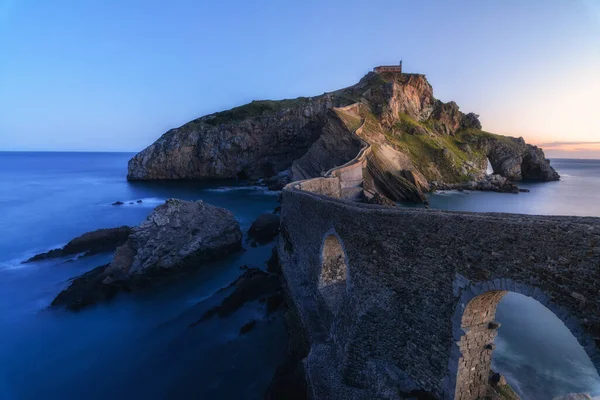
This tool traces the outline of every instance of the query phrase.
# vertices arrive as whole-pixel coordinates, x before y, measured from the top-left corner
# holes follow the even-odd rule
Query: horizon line
[[[0,153],[138,153],[141,151],[123,151],[121,150],[117,151],[95,150],[0,150]],[[589,158],[573,157],[568,157],[562,156],[558,157],[546,156],[549,160],[556,159],[581,160],[596,160],[600,161],[600,153],[597,158],[587,157]],[[573,151],[574,154],[578,152]]]

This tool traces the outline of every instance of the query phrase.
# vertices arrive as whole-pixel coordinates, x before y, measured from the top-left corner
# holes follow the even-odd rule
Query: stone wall
[[[288,185],[282,196],[282,238],[278,246],[282,268],[290,295],[308,334],[311,350],[304,363],[312,398],[342,399],[375,398],[398,398],[403,391],[413,387],[421,388],[444,398],[472,398],[479,387],[464,378],[466,366],[476,367],[477,376],[484,377],[489,365],[485,347],[492,341],[495,331],[484,330],[485,323],[493,320],[499,293],[511,291],[533,297],[551,310],[570,328],[596,366],[600,368],[600,295],[600,218],[530,216],[503,214],[480,214],[394,208],[348,202],[298,190],[307,186],[306,181],[299,185]],[[332,311],[318,286],[322,272],[324,240],[334,233],[344,251],[347,274],[338,309]],[[475,300],[471,305],[472,299],[489,292],[493,293]]]
[[[464,333],[458,345],[461,353],[458,365],[458,369],[456,382],[455,399],[472,400],[485,397],[488,390],[489,373],[491,366],[492,352],[495,348],[494,342],[499,324],[494,321],[497,305],[507,291],[490,291],[479,296],[470,301],[464,311],[461,323],[461,327]]]
[[[364,120],[354,133],[352,133],[353,137],[363,145],[357,155],[352,159],[344,164],[333,168],[326,172],[322,177],[294,182],[288,185],[288,189],[296,189],[336,198],[342,198],[352,200],[359,200],[362,198],[363,186],[363,170],[366,165],[367,156],[370,154],[370,146],[357,135],[364,126]],[[348,107],[338,108],[342,110],[358,109],[358,105],[354,104]]]

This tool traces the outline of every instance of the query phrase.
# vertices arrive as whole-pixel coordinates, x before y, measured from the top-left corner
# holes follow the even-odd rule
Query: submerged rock
[[[280,217],[279,215],[271,213],[266,213],[260,215],[253,223],[249,229],[248,233],[250,237],[260,243],[265,243],[270,241],[276,237],[279,233]]]
[[[274,191],[282,190],[287,184],[291,182],[290,172],[284,172],[268,178],[264,179],[264,184],[267,185],[268,189]]]
[[[281,286],[278,276],[270,274],[256,268],[250,268],[241,276],[235,281],[229,285],[226,289],[234,288],[233,292],[224,299],[221,304],[207,311],[200,320],[190,325],[193,326],[216,315],[220,317],[226,317],[232,314],[245,304],[250,301],[258,300],[259,298],[271,295],[279,291]]]
[[[240,328],[240,335],[242,335],[248,333],[254,328],[256,324],[256,320],[251,320],[251,321],[244,325]]]
[[[230,211],[209,205],[201,201],[196,202],[170,199],[153,211],[141,225],[132,229],[127,241],[117,249],[113,261],[108,265],[100,267],[74,279],[70,286],[59,294],[51,305],[64,305],[71,309],[78,309],[90,304],[113,297],[117,292],[124,290],[133,290],[175,274],[185,269],[198,269],[204,262],[221,258],[241,249],[242,234],[238,223]]]
[[[50,250],[49,252],[38,254],[23,262],[24,263],[34,262],[48,259],[65,257],[83,253],[83,256],[88,256],[96,254],[115,251],[117,247],[122,245],[128,238],[131,232],[131,228],[127,226],[121,226],[121,227],[101,229],[86,233],[72,240],[63,247],[59,249]]]

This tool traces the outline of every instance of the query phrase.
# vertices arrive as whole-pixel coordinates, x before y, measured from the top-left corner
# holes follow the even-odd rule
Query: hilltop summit
[[[523,139],[497,135],[483,131],[477,114],[463,113],[455,102],[445,103],[435,98],[432,87],[424,75],[382,70],[367,73],[356,85],[318,96],[274,101],[257,101],[225,111],[204,116],[167,132],[151,145],[129,161],[128,180],[163,180],[231,178],[255,179],[279,177],[296,180],[320,176],[330,169],[351,160],[366,142],[372,146],[370,165],[377,175],[385,176],[382,191],[394,200],[422,201],[421,193],[441,184],[456,184],[481,179],[485,174],[489,159],[495,173],[514,181],[525,179],[545,181],[560,179],[540,149],[525,143]],[[411,191],[417,190],[420,195],[406,195],[406,190],[395,190],[394,186],[409,185]],[[359,137],[354,133],[361,127]]]

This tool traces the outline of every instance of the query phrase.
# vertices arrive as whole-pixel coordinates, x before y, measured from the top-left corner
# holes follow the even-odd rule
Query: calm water
[[[433,195],[429,197],[432,208],[461,211],[494,212],[500,212],[542,215],[564,215],[593,216],[600,217],[600,160],[578,160],[556,159],[551,163],[561,175],[561,180],[557,182],[535,183],[519,183],[520,187],[530,189],[530,193],[509,194],[482,192],[448,192]]]
[[[600,395],[600,378],[584,351],[565,325],[550,311],[535,300],[515,293],[508,293],[498,305],[496,320],[502,323],[496,342],[497,348],[493,355],[493,368],[505,375],[512,386],[524,399],[548,399],[569,393],[584,392]],[[514,195],[484,192],[448,192],[429,196],[431,208],[462,211],[523,213],[528,214],[591,216],[600,217],[600,160],[578,160],[556,159],[551,163],[561,175],[561,181],[545,183],[520,183],[519,187],[528,188],[531,192]]]
[[[276,194],[254,189],[220,189],[218,184],[203,186],[194,183],[176,184],[128,184],[125,179],[127,162],[132,154],[70,153],[0,153],[0,327],[0,399],[100,399],[233,398],[262,399],[277,365],[283,360],[287,347],[285,328],[281,315],[267,321],[257,304],[250,304],[228,318],[212,319],[193,328],[187,327],[223,298],[222,294],[213,295],[243,272],[238,268],[243,264],[264,268],[272,246],[252,247],[221,262],[209,265],[192,278],[146,294],[118,297],[115,301],[90,308],[78,313],[46,309],[55,295],[68,284],[66,280],[109,260],[111,256],[99,256],[71,262],[55,261],[23,265],[19,262],[36,253],[61,245],[79,234],[99,228],[140,223],[152,209],[169,197],[200,199],[233,210],[245,231],[259,214],[272,211],[278,204]],[[239,336],[239,328],[252,319],[259,321],[255,329],[247,335]],[[133,201],[142,199],[143,203],[117,207],[109,205],[115,201]]]
[[[204,186],[196,183],[126,183],[126,164],[132,154],[102,153],[0,153],[0,340],[0,399],[107,399],[147,398],[261,399],[277,365],[281,362],[287,346],[282,316],[266,319],[257,304],[249,304],[228,318],[210,320],[193,328],[187,326],[222,299],[223,293],[215,293],[242,273],[238,266],[245,264],[262,268],[270,253],[271,246],[252,247],[221,262],[209,265],[191,278],[145,294],[119,297],[114,301],[74,313],[46,308],[54,296],[67,285],[68,279],[109,261],[110,256],[105,255],[69,262],[63,260],[21,265],[21,261],[36,253],[62,245],[77,235],[95,229],[141,222],[152,209],[167,198],[200,199],[232,210],[245,230],[260,213],[272,211],[277,205],[276,195],[257,188],[241,188],[225,181]],[[600,393],[600,379],[580,347],[564,325],[538,303],[520,295],[508,294],[500,304],[497,318],[501,323],[493,364],[525,398],[539,399],[574,391]],[[521,185],[531,189],[531,193],[515,195],[488,193],[449,193],[433,195],[430,199],[432,207],[455,210],[518,212],[526,213],[600,216],[600,161],[556,160],[554,164],[564,178],[558,183]],[[251,319],[260,321],[249,335],[238,336],[239,328]],[[126,201],[124,206],[116,207],[109,205],[117,200]]]

